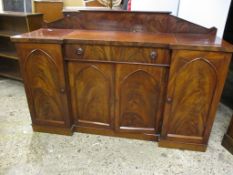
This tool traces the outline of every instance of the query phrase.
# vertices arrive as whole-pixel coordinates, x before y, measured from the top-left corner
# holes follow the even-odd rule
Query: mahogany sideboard
[[[160,147],[177,148],[201,151],[205,151],[226,77],[233,50],[232,46],[216,36],[216,28],[208,29],[173,16],[166,12],[135,12],[113,11],[88,11],[64,12],[64,18],[49,24],[42,29],[21,35],[13,36],[12,40],[16,43],[17,53],[20,58],[21,69],[32,120],[33,131],[72,135],[73,131],[148,140],[158,141]]]
[[[233,115],[227,132],[224,136],[222,141],[222,145],[232,154],[233,154]]]

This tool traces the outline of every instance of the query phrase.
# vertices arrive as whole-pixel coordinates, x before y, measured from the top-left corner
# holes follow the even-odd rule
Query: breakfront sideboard
[[[21,69],[32,120],[33,131],[72,135],[73,131],[148,140],[158,141],[160,147],[177,148],[201,151],[205,151],[226,77],[233,50],[232,45],[216,37],[216,28],[208,29],[170,15],[168,12],[135,12],[113,11],[70,11],[64,13],[64,18],[53,23],[49,23],[46,27],[33,32],[15,36],[11,38],[16,44],[18,55],[20,59]]]

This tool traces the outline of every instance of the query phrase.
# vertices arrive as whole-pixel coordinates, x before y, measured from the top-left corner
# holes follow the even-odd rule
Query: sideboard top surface
[[[150,33],[140,33],[112,31],[106,31],[86,30],[64,29],[49,29],[43,28],[32,32],[14,36],[12,39],[15,43],[16,42],[55,43],[75,43],[92,44],[109,45],[107,44],[116,45],[134,46],[151,47],[156,47],[178,49],[186,49],[201,50],[216,51],[233,52],[233,46],[225,41],[217,37],[211,35],[199,34],[182,34],[162,33],[158,33],[154,34]]]
[[[25,34],[12,37],[13,42],[27,42],[50,43],[81,43],[85,44],[116,45],[151,47],[156,47],[178,49],[186,49],[201,50],[216,51],[233,52],[233,46],[216,36],[216,28],[213,27],[209,29],[171,15],[169,13],[153,12],[145,12],[97,11],[78,11],[76,12],[64,12],[64,18],[49,24],[45,24],[44,28]]]

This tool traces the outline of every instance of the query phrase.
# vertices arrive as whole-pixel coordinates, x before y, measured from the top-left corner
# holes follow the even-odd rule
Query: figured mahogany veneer
[[[88,45],[66,44],[65,47],[64,52],[64,56],[66,60],[73,60],[71,59],[78,60],[97,61],[97,60],[101,61],[118,62],[135,62],[139,63],[160,64],[164,64],[168,66],[170,63],[169,50],[154,48],[131,47],[129,47],[109,46],[97,45]]]
[[[46,28],[22,35],[11,37],[16,44],[21,64],[21,70],[24,80],[34,130],[37,131],[71,135],[73,131],[140,139],[159,141],[159,146],[166,147],[205,151],[222,91],[233,49],[231,45],[215,36],[216,32],[215,28],[208,29],[170,15],[166,12],[162,13],[157,13],[109,11],[81,11],[77,12],[64,12],[64,19],[48,24]]]
[[[73,29],[93,30],[108,31],[117,31],[136,32],[147,33],[145,32],[162,33],[192,33],[207,34],[216,35],[216,28],[207,29],[203,27],[173,16],[168,14],[171,12],[137,12],[119,11],[115,10],[111,11],[94,11],[82,10],[84,11],[74,12],[76,11],[65,12],[65,18],[53,23],[47,24],[48,28]]]

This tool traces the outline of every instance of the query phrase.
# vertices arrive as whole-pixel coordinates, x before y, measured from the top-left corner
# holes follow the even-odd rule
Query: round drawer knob
[[[172,98],[171,97],[167,97],[167,103],[172,103]]]
[[[82,48],[78,48],[77,50],[76,48],[76,54],[80,56],[81,55],[83,54],[84,50]]]
[[[157,58],[157,52],[156,51],[152,51],[150,55],[151,59],[154,60]]]
[[[61,88],[60,91],[61,93],[65,93],[65,89],[63,88]]]

